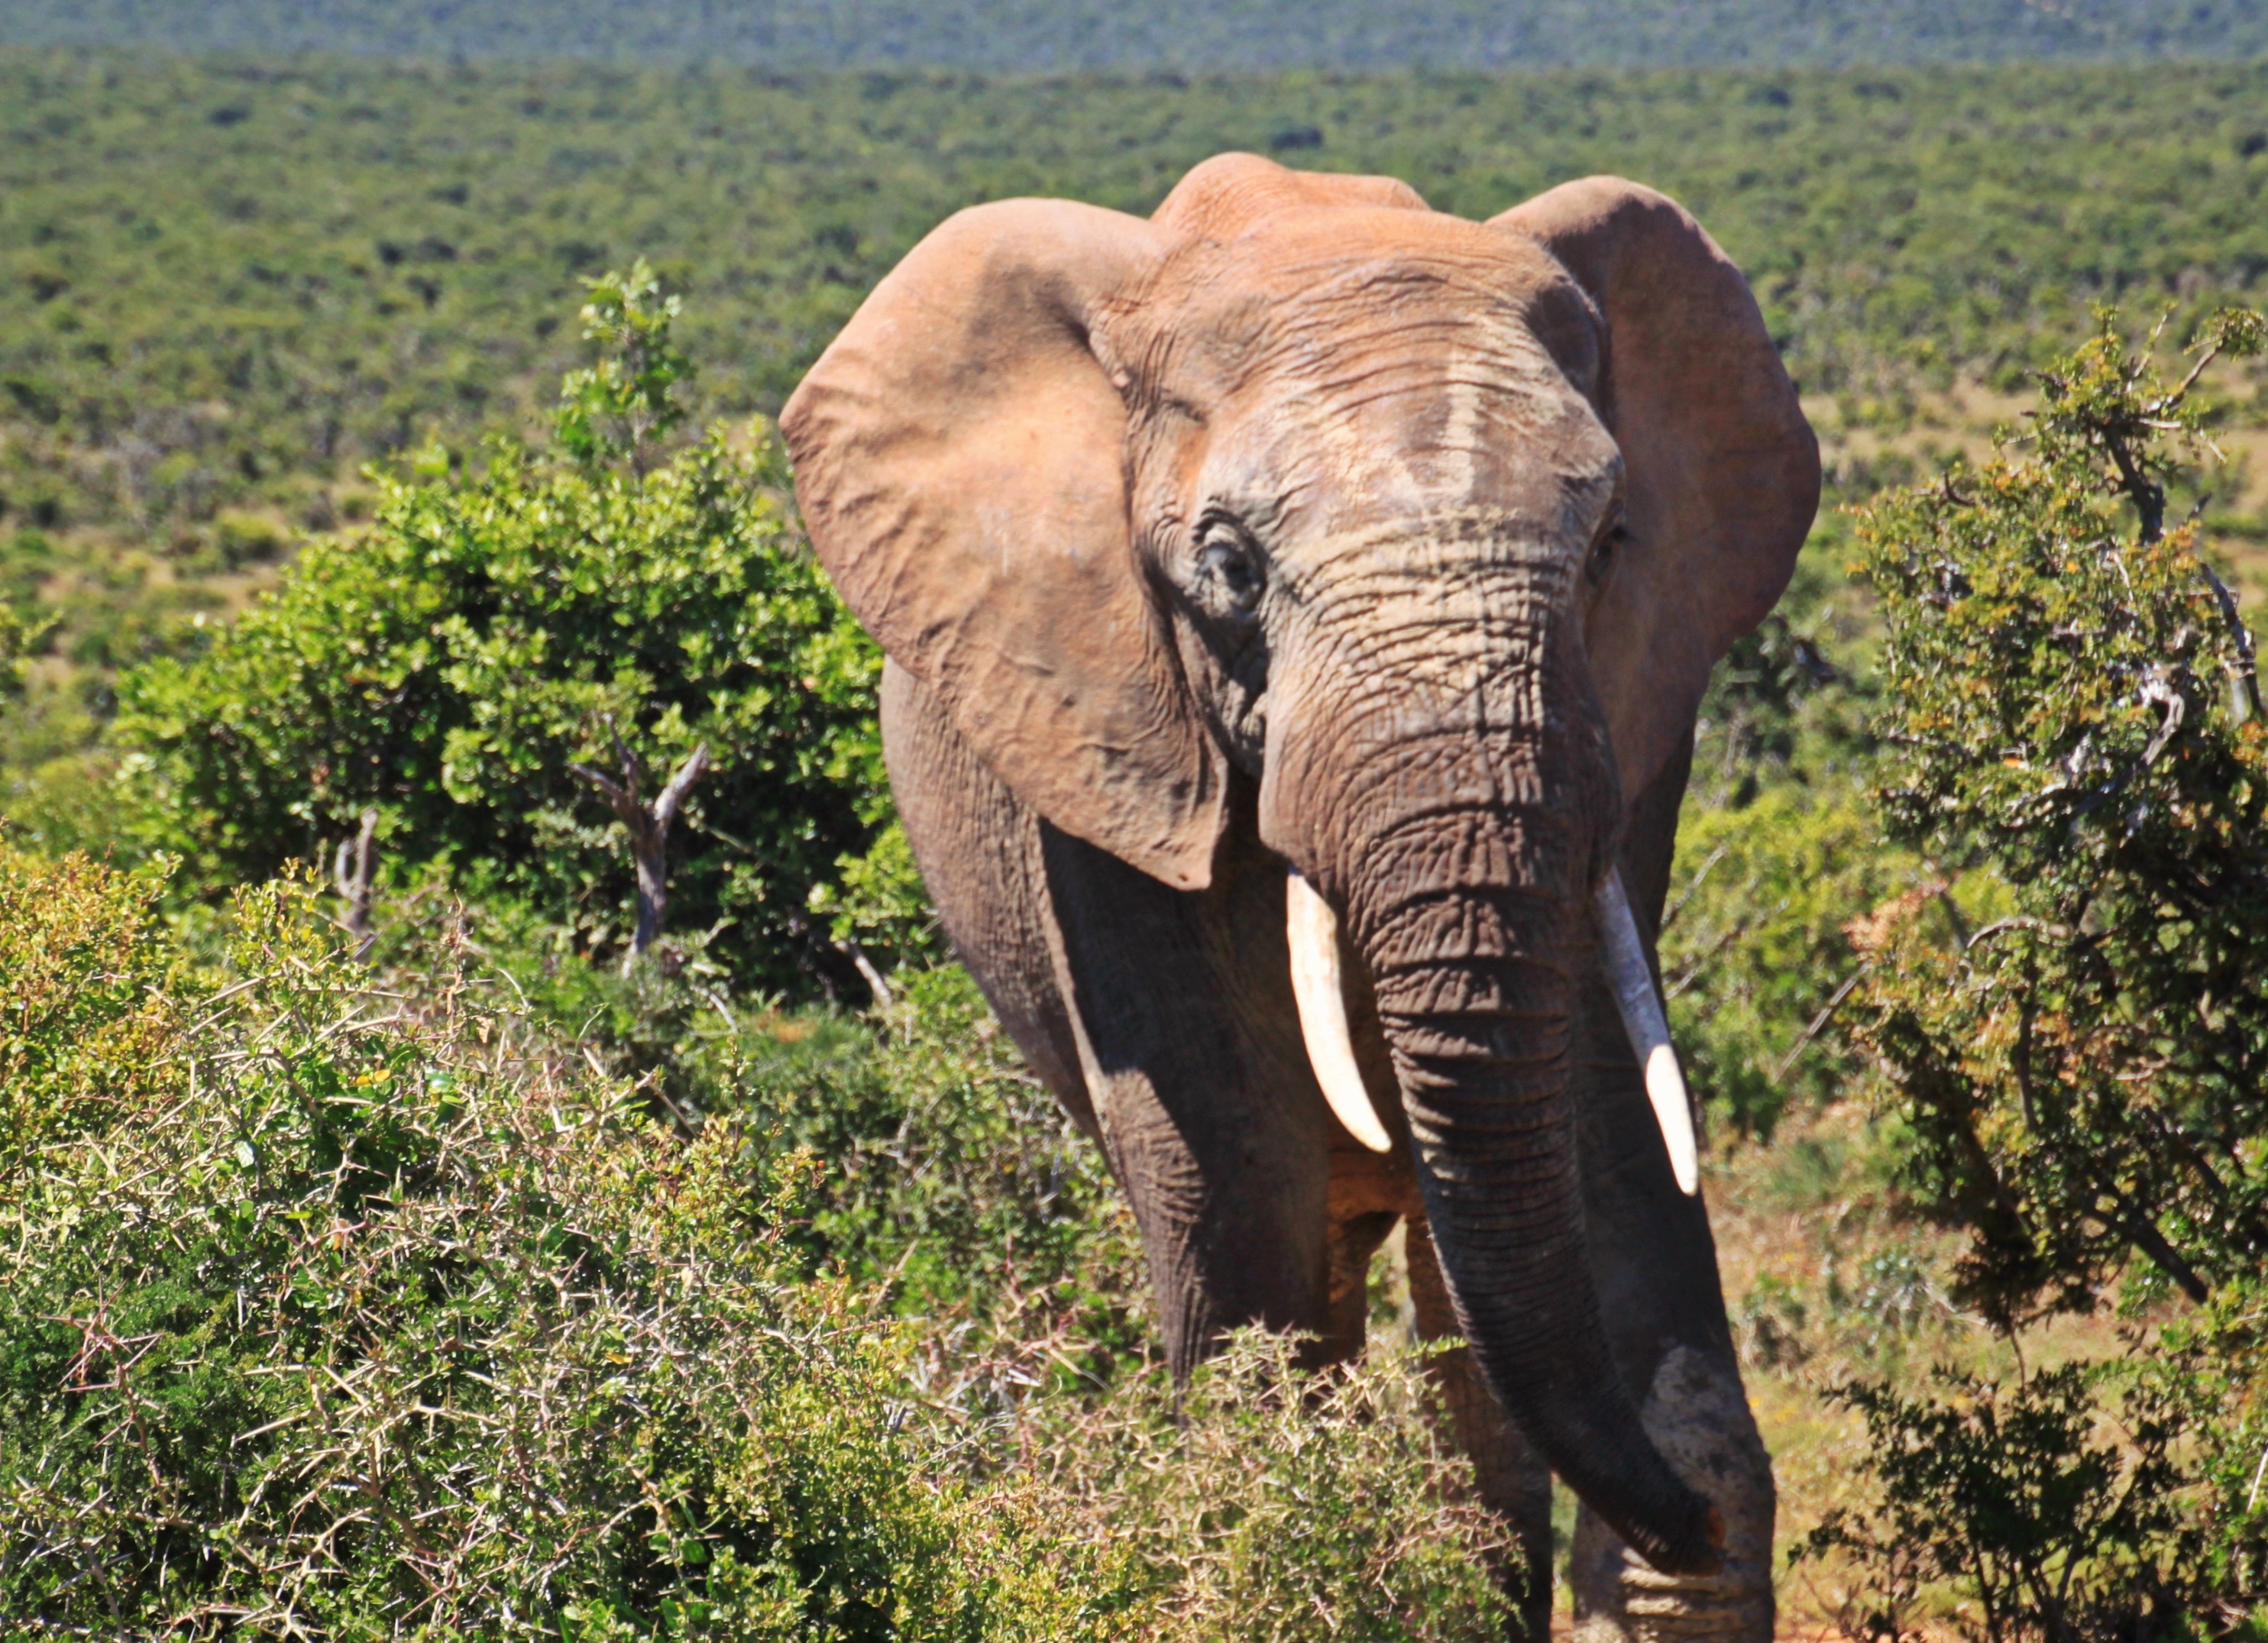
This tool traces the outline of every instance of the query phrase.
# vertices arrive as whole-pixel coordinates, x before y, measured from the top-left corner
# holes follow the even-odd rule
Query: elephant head
[[[1817,504],[1817,448],[1742,278],[1689,214],[1662,195],[1612,178],[1563,186],[1483,225],[1435,211],[1397,181],[1301,173],[1233,154],[1192,171],[1148,220],[1063,201],[1008,201],[964,210],[934,231],[879,287],[796,392],[783,419],[812,542],[848,602],[896,661],[929,687],[991,770],[1043,819],[1180,889],[1208,886],[1239,780],[1256,785],[1258,836],[1293,873],[1292,956],[1321,1081],[1353,1129],[1369,1116],[1329,1041],[1341,951],[1366,969],[1397,1077],[1429,1219],[1463,1329],[1500,1400],[1559,1474],[1657,1567],[1707,1567],[1721,1531],[1649,1440],[1609,1353],[1584,1246],[1567,1051],[1577,976],[1602,960],[1596,910],[1620,903],[1614,872],[1623,806],[1683,756],[1711,666],[1781,592]],[[1625,911],[1603,932],[1605,952],[1658,1017],[1642,945]]]

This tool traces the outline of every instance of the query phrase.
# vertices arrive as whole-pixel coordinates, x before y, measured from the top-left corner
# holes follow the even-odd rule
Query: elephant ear
[[[1169,637],[1134,557],[1124,470],[1128,415],[1114,380],[1126,380],[1103,333],[1129,306],[1161,256],[1164,239],[1142,219],[1064,201],[1010,201],[965,210],[933,231],[881,282],[799,386],[782,415],[800,505],[815,551],[857,615],[895,661],[932,689],[983,762],[1042,817],[1179,888],[1204,887],[1226,814],[1226,764],[1188,704]]]
[[[1817,444],[1742,275],[1690,214],[1665,195],[1619,178],[1596,177],[1563,185],[1492,219],[1491,225],[1542,244],[1587,293],[1604,320],[1603,363],[1596,403],[1624,455],[1629,540],[1587,628],[1593,670],[1613,737],[1626,797],[1636,798],[1683,749],[1712,665],[1764,618],[1785,588],[1816,511],[1821,483]]]

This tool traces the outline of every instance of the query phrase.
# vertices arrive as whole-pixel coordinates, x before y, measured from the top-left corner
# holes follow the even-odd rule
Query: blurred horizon
[[[2222,59],[2268,54],[2268,0],[1418,0],[1388,9],[1356,0],[0,0],[0,47],[142,48],[173,53],[509,60],[582,59],[640,63],[723,62],[781,70],[931,69],[1000,72],[1329,70],[1904,65],[1961,63]]]

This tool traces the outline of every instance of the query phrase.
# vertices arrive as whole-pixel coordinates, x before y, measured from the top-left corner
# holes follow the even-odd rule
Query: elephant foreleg
[[[1713,1502],[1727,1531],[1722,1566],[1713,1576],[1665,1576],[1637,1558],[1587,1510],[1580,1512],[1570,1556],[1578,1636],[1591,1643],[1678,1639],[1769,1643],[1775,1625],[1771,1566],[1776,1496],[1771,1464],[1748,1404],[1728,1327],[1705,1204],[1677,1190],[1619,1013],[1602,979],[1593,979],[1580,995],[1574,1088],[1594,1273],[1621,1373],[1642,1403],[1642,1423],[1670,1464]],[[1665,898],[1676,814],[1687,770],[1681,758],[1633,805],[1621,869],[1643,929],[1654,929]]]
[[[1042,853],[1060,946],[1060,990],[1069,1005],[1101,1139],[1140,1227],[1171,1367],[1183,1376],[1231,1330],[1247,1324],[1323,1336],[1329,1329],[1329,1112],[1306,1069],[1282,943],[1283,869],[1274,858],[1226,847],[1211,889],[1178,892],[1096,848],[1042,824]]]
[[[1646,1397],[1642,1416],[1649,1434],[1679,1472],[1709,1495],[1724,1516],[1727,1533],[1724,1566],[1714,1576],[1668,1576],[1636,1558],[1587,1508],[1579,1511],[1570,1558],[1578,1639],[1585,1643],[1669,1643],[1670,1639],[1764,1643],[1772,1636],[1774,1608],[1771,1576],[1775,1499],[1769,1461],[1749,1412],[1736,1370],[1720,1356],[1680,1344],[1663,1356]]]

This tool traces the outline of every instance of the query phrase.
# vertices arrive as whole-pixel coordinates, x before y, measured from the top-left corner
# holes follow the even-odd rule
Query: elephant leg
[[[1543,1643],[1549,1636],[1552,1573],[1551,1482],[1549,1469],[1500,1406],[1469,1347],[1458,1346],[1432,1359],[1432,1369],[1444,1397],[1458,1446],[1471,1458],[1482,1501],[1512,1525],[1524,1566],[1508,1573],[1507,1582],[1525,1643]],[[1432,1342],[1461,1333],[1423,1213],[1410,1217],[1405,1235],[1410,1284],[1419,1337]]]
[[[1329,1117],[1307,1067],[1289,989],[1280,861],[1253,848],[1248,861],[1226,850],[1214,889],[1197,895],[1172,890],[1106,853],[1046,828],[975,755],[933,694],[895,664],[887,664],[880,693],[884,748],[902,824],[948,937],[1031,1065],[1080,1126],[1101,1143],[1141,1226],[1172,1365],[1183,1374],[1222,1332],[1246,1323],[1313,1332],[1333,1343],[1347,1320],[1331,1306],[1332,1263],[1351,1264],[1352,1245],[1329,1234]]]
[[[1579,1510],[1570,1556],[1577,1637],[1583,1643],[1621,1643],[1624,1639],[1725,1639],[1728,1643],[1764,1643],[1774,1634],[1774,1598],[1771,1579],[1775,1499],[1769,1460],[1754,1425],[1735,1367],[1718,1357],[1680,1344],[1664,1356],[1652,1380],[1641,1414],[1649,1434],[1680,1473],[1710,1496],[1724,1515],[1728,1536],[1721,1572],[1707,1577],[1663,1575],[1636,1558],[1587,1507]]]
[[[1578,1634],[1590,1643],[1630,1639],[1710,1639],[1732,1643],[1768,1643],[1775,1624],[1771,1568],[1776,1496],[1771,1465],[1747,1402],[1725,1308],[1705,1203],[1677,1190],[1631,1049],[1602,978],[1584,987],[1579,1006],[1573,1085],[1590,1249],[1602,1308],[1621,1373],[1641,1401],[1644,1426],[1671,1464],[1717,1506],[1727,1534],[1720,1572],[1707,1577],[1666,1577],[1637,1558],[1587,1510],[1580,1512],[1570,1558]],[[1680,760],[1632,807],[1622,866],[1634,910],[1649,936],[1659,923],[1686,767]]]
[[[1331,1332],[1329,1163],[1332,1121],[1307,1065],[1290,988],[1281,860],[1250,843],[1250,827],[1232,829],[1206,892],[1179,892],[1097,848],[1042,824],[1042,847],[1059,950],[1059,973],[1102,1141],[1140,1226],[1171,1367],[1182,1376],[1227,1331],[1246,1323],[1324,1336]]]
[[[1393,1211],[1373,1211],[1342,1217],[1335,1212],[1331,1220],[1329,1251],[1329,1324],[1313,1356],[1321,1363],[1342,1363],[1359,1358],[1366,1344],[1368,1318],[1368,1277],[1373,1258],[1399,1218]]]
[[[1592,1259],[1603,1313],[1624,1379],[1641,1397],[1644,1426],[1671,1465],[1718,1507],[1727,1533],[1720,1572],[1708,1576],[1664,1576],[1635,1557],[1587,1509],[1579,1513],[1570,1568],[1579,1634],[1588,1643],[1629,1639],[1709,1639],[1731,1643],[1767,1643],[1774,1627],[1771,1561],[1776,1497],[1770,1463],[1749,1408],[1724,1312],[1711,1234],[1703,1202],[1677,1191],[1635,1062],[1603,986],[1583,1009],[1588,1065],[1583,1070],[1581,1150]]]
[[[932,693],[896,664],[885,663],[880,690],[880,719],[886,762],[901,822],[949,940],[1032,1069],[1091,1138],[1100,1138],[1068,1009],[1058,985],[1050,929],[1054,921],[1042,862],[1038,819],[978,760]]]

